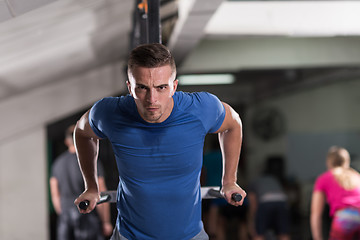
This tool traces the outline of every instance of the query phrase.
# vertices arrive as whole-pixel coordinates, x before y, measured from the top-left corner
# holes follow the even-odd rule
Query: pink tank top
[[[320,191],[324,193],[330,208],[330,212],[329,213],[332,217],[336,211],[348,207],[352,207],[360,209],[360,186],[357,187],[351,190],[347,190],[342,187],[336,180],[334,176],[331,171],[327,171],[319,176],[316,181],[314,187],[314,191]]]

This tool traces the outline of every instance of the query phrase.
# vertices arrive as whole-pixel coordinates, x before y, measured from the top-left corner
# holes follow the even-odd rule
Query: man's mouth
[[[158,107],[147,107],[147,109],[146,107],[147,111],[151,111],[149,112],[154,111],[158,110]]]

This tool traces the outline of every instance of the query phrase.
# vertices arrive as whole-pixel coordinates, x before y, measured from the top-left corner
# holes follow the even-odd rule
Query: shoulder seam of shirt
[[[190,107],[190,106],[194,104],[193,100],[188,106],[186,109],[182,108],[180,108],[178,104],[177,109],[177,110],[184,113],[188,114],[195,117],[201,124],[201,127],[202,125],[204,131],[206,131],[206,127],[204,125],[203,121],[201,121],[201,120],[197,115],[192,112],[190,113],[185,110]],[[193,97],[191,98],[195,97],[191,94],[189,94]],[[187,93],[182,93],[185,94]]]

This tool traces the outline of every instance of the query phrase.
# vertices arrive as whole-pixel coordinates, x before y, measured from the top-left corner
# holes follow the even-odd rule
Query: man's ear
[[[176,92],[178,84],[178,79],[175,79],[173,83],[173,90],[172,94],[173,96],[175,92]]]
[[[127,87],[130,95],[132,96],[131,85],[130,81],[126,81]]]

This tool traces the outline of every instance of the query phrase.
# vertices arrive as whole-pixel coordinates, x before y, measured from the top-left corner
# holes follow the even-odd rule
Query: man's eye
[[[158,88],[159,90],[163,90],[167,88],[167,86],[159,86]]]
[[[138,89],[145,90],[147,88],[144,86],[137,86]]]

